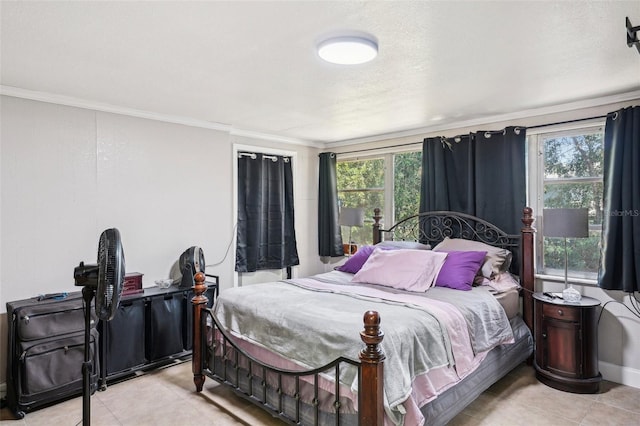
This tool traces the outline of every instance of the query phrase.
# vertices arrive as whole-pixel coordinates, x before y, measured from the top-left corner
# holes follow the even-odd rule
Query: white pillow
[[[357,282],[375,284],[416,292],[424,292],[432,286],[446,258],[447,253],[438,253],[427,250],[402,249],[396,250],[384,250],[380,248],[376,248],[362,267],[352,278],[352,282]]]
[[[508,250],[492,246],[481,242],[463,239],[446,237],[443,241],[434,247],[432,251],[439,251],[443,252],[452,251],[486,251],[485,261],[480,269],[482,276],[490,279],[501,272],[507,271],[512,262],[512,253]]]

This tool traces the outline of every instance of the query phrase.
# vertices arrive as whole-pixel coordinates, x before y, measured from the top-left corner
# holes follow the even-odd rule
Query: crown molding
[[[226,132],[232,135],[247,137],[276,142],[314,147],[322,149],[325,145],[300,139],[289,138],[276,135],[240,129],[235,128],[230,125],[187,117],[153,112],[103,103],[72,97],[45,92],[29,90],[0,84],[0,94],[13,97],[38,101],[92,110],[123,115],[182,125]]]
[[[640,99],[640,90],[631,91],[618,94],[544,107],[462,121],[441,124],[402,131],[386,133],[360,138],[323,143],[237,128],[230,125],[187,117],[165,114],[108,104],[77,98],[45,92],[29,90],[10,86],[0,85],[0,94],[8,96],[87,109],[183,125],[227,132],[231,135],[275,142],[311,147],[325,150],[340,147],[420,135],[436,132],[441,132],[469,127],[481,126],[495,123],[560,113]]]
[[[632,91],[606,96],[550,106],[525,110],[516,112],[484,117],[480,118],[424,127],[397,132],[393,132],[360,138],[325,143],[325,149],[375,142],[384,140],[423,135],[430,133],[453,130],[469,127],[473,127],[486,125],[494,123],[529,118],[546,115],[568,112],[583,109],[603,106],[605,105],[636,100],[640,100],[640,90]]]
[[[230,131],[230,135],[258,139],[268,141],[279,142],[296,145],[300,145],[304,146],[317,148],[322,149],[326,148],[326,144],[307,140],[286,137],[270,134],[254,131],[232,128]]]
[[[179,116],[164,114],[98,102],[46,92],[35,91],[9,86],[2,85],[0,88],[0,94],[20,98],[74,107],[129,116],[189,126],[229,132],[232,126],[219,123]]]

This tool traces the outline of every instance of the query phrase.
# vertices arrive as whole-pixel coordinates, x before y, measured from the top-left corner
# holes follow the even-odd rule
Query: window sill
[[[567,282],[570,284],[574,284],[586,286],[590,286],[597,287],[597,279],[591,279],[572,277],[568,277]],[[553,275],[539,274],[535,274],[534,278],[545,281],[555,282],[559,282],[564,283],[564,276]]]

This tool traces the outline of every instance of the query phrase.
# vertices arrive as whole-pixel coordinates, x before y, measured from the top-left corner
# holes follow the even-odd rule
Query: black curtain
[[[474,215],[492,223],[508,233],[517,235],[522,225],[520,219],[526,200],[525,127],[508,127],[501,131],[481,131],[455,138],[426,138],[423,143],[423,165],[420,201],[420,212],[439,210],[450,210]]]
[[[336,155],[333,153],[323,153],[319,155],[319,175],[318,210],[318,246],[319,256],[334,257],[343,256],[343,252],[341,232],[339,222],[339,214],[337,188],[336,165]]]
[[[607,115],[604,138],[604,210],[601,241],[602,249],[598,283],[601,288],[629,292],[640,291],[640,106],[633,106]]]
[[[526,202],[526,135],[524,127],[509,127],[499,131],[480,131],[454,138],[437,137],[423,139],[422,177],[419,212],[447,210],[470,214],[490,222],[509,234],[518,234],[522,226],[521,220],[522,212]],[[517,254],[513,260],[511,270],[517,273],[519,266]]]
[[[236,259],[235,271],[240,272],[250,272],[267,269],[282,269],[299,264],[294,224],[293,178],[290,157],[266,155],[258,153],[240,153],[238,160],[238,213]]]

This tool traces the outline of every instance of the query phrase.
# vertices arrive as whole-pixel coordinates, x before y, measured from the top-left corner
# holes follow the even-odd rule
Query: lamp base
[[[564,302],[572,302],[577,303],[575,302],[580,302],[581,298],[581,294],[570,284],[563,290],[562,294]]]

